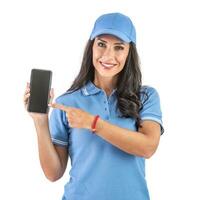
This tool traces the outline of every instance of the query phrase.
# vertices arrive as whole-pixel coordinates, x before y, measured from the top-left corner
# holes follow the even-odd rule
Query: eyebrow
[[[115,42],[117,43],[113,43],[116,45],[125,45],[124,42]],[[97,37],[97,39],[105,43],[106,43],[108,42],[102,39]]]

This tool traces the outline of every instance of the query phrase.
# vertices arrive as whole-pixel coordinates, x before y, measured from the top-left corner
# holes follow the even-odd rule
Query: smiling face
[[[95,38],[93,46],[93,64],[95,68],[95,76],[97,76],[99,80],[100,79],[104,79],[104,78],[112,80],[119,72],[121,72],[124,67],[129,50],[129,43],[126,43],[115,37],[110,35],[102,35]]]

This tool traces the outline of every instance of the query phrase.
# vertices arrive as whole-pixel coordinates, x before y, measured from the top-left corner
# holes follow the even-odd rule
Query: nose
[[[107,47],[103,53],[102,57],[103,59],[108,61],[109,60],[113,60],[115,56],[114,51],[111,47]]]

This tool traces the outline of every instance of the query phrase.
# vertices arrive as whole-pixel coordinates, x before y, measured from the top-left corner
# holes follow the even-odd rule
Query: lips
[[[115,66],[117,65],[115,64],[108,63],[100,62],[101,65],[105,68],[110,69],[114,67]]]

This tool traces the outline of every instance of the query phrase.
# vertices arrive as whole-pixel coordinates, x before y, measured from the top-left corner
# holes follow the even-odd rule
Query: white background
[[[29,79],[31,68],[41,68],[53,70],[53,86],[57,96],[66,90],[70,85],[79,71],[83,51],[95,20],[100,14],[118,11],[130,16],[136,26],[137,34],[137,46],[141,61],[143,76],[143,83],[155,87],[160,94],[165,132],[161,139],[159,147],[155,155],[146,162],[147,180],[152,200],[177,200],[200,199],[199,186],[200,179],[199,146],[200,141],[198,124],[200,98],[199,93],[199,77],[198,68],[200,68],[199,53],[200,46],[199,7],[196,1],[153,0],[149,1],[141,0],[136,1],[132,0],[123,1],[115,0],[87,0],[83,1],[45,0],[5,0],[0,2],[0,115],[0,199],[9,200],[13,199],[30,200],[41,199],[56,200],[62,198],[63,188],[69,177],[70,162],[63,178],[54,183],[49,182],[44,176],[39,164],[36,135],[32,120],[25,111],[23,105],[23,95],[26,83]]]

